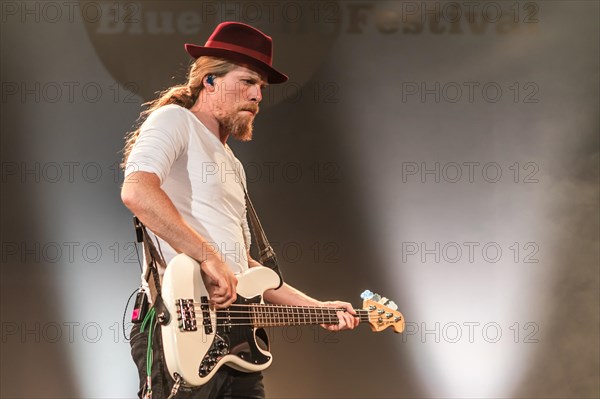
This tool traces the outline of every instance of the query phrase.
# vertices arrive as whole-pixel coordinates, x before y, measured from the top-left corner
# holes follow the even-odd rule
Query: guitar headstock
[[[368,321],[373,331],[378,332],[383,330],[392,325],[394,330],[397,333],[401,333],[405,327],[404,317],[397,309],[397,305],[392,301],[368,290],[366,290],[360,295],[363,300],[363,310],[368,313]]]

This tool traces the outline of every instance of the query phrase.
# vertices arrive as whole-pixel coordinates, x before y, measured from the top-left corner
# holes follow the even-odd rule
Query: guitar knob
[[[228,348],[227,347],[227,343],[224,341],[220,341],[222,340],[218,341],[217,340],[216,347],[221,350]]]

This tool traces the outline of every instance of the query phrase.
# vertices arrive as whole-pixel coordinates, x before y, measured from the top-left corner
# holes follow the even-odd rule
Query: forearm
[[[283,305],[306,306],[323,306],[322,302],[318,301],[286,283],[285,283],[278,289],[274,290],[272,289],[265,291],[263,296],[266,302]],[[262,266],[260,263],[253,259],[252,259],[248,253],[248,263],[250,267]]]
[[[177,251],[184,253],[200,261],[207,259],[207,257],[216,253],[215,249],[183,219],[168,196],[159,186],[156,175],[145,172],[136,172],[135,176],[131,175],[124,181],[122,192],[122,198],[125,205],[153,232],[164,240]]]
[[[300,306],[323,306],[322,302],[319,301],[305,294],[299,290],[285,283],[280,288],[275,290],[271,289],[264,292],[264,298],[267,302],[276,304]]]
[[[283,305],[324,307],[325,306],[338,308],[337,314],[339,322],[321,326],[331,331],[338,331],[346,329],[354,329],[359,323],[359,319],[356,315],[356,312],[350,303],[338,301],[331,301],[323,302],[315,299],[307,295],[295,288],[285,283],[280,288],[275,290],[271,289],[264,292],[263,297],[266,302]],[[250,254],[248,251],[249,267],[263,266],[258,262],[251,258]]]

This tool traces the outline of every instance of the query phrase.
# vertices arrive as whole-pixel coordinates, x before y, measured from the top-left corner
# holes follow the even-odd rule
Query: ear
[[[210,74],[206,76],[203,81],[204,85],[209,91],[213,91],[214,90],[215,82],[214,83],[215,76],[211,74]]]

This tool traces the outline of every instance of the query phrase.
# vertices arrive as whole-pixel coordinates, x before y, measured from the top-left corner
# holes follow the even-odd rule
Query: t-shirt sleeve
[[[186,120],[183,109],[176,105],[169,105],[152,112],[142,125],[136,142],[127,160],[125,171],[125,176],[133,172],[141,171],[155,173],[159,178],[162,185],[174,162],[185,150],[188,144],[187,130],[185,126]]]

